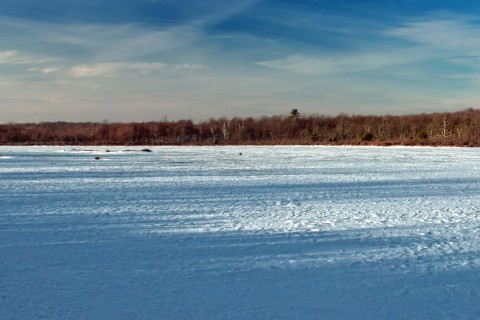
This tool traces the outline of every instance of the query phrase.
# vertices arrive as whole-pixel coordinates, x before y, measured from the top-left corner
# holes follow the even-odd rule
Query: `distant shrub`
[[[371,132],[367,132],[363,134],[361,138],[362,141],[372,141],[374,137],[374,136]]]
[[[426,131],[425,130],[421,130],[417,132],[415,136],[418,139],[427,139],[428,137],[428,135]]]

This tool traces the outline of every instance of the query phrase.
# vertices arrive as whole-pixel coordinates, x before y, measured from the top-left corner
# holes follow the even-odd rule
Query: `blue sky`
[[[213,117],[253,116],[287,114],[293,107],[305,114],[396,114],[451,111],[480,105],[480,1],[415,1],[411,0],[387,1],[341,0],[337,1],[239,0],[212,1],[170,0],[0,0],[0,122],[53,121],[136,121],[189,119],[204,120]]]

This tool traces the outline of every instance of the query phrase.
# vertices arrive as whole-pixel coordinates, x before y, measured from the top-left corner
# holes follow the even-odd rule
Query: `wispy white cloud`
[[[421,20],[408,22],[404,26],[390,29],[385,32],[385,35],[409,41],[418,47],[428,48],[431,52],[430,59],[443,59],[445,63],[462,66],[475,71],[480,70],[480,39],[478,36],[480,33],[479,19],[477,17],[446,15],[440,16],[434,15]],[[468,79],[470,74],[464,72],[463,75],[453,73],[452,77]]]
[[[317,75],[339,74],[352,73],[379,69],[398,65],[414,63],[426,60],[430,58],[430,51],[423,48],[390,48],[384,49],[377,48],[378,50],[363,52],[354,52],[325,55],[309,56],[297,54],[289,56],[284,59],[257,62],[257,64],[266,67],[285,70],[298,73]]]
[[[420,44],[430,46],[439,49],[445,49],[454,50],[466,54],[477,53],[480,48],[480,39],[478,36],[480,33],[480,27],[477,23],[479,19],[466,16],[439,16],[434,15],[421,20],[408,22],[403,26],[386,30],[384,34],[388,36],[399,38]]]
[[[61,69],[57,67],[45,67],[40,70],[41,73],[46,74],[55,73],[59,71]]]
[[[47,57],[36,55],[29,54],[21,52],[17,50],[9,50],[5,51],[0,51],[0,64],[29,64],[36,63],[40,64],[44,63],[48,63],[59,60],[52,57]]]
[[[210,6],[207,1],[204,1],[207,6],[215,10],[210,10],[209,9],[210,13],[201,18],[195,20],[193,24],[212,25],[217,24],[225,21],[231,18],[244,12],[263,0],[246,0],[224,1],[220,2],[215,0],[212,0]]]
[[[108,61],[118,62],[134,60],[138,61],[147,56],[169,52],[189,46],[202,37],[202,29],[188,25],[179,25],[172,27],[154,28],[131,24],[77,24],[61,25],[51,22],[25,21],[21,19],[0,16],[0,30],[5,30],[9,37],[8,45],[22,52],[32,48],[37,51],[37,56],[41,56],[43,51],[51,55],[57,55],[67,60],[85,60],[98,63]],[[9,50],[0,44],[0,51],[5,50],[1,59],[11,58],[18,55],[18,51]]]
[[[107,76],[112,74],[116,72],[121,69],[123,65],[118,63],[101,63],[103,64],[85,65],[79,65],[72,67],[69,71],[69,75],[79,78],[84,77]]]
[[[386,29],[373,36],[378,40],[370,43],[366,48],[328,53],[312,54],[308,55],[302,54],[293,54],[284,58],[257,62],[257,64],[266,67],[307,74],[340,74],[382,69],[394,66],[420,63],[430,61],[436,61],[436,63],[447,63],[476,68],[480,67],[480,37],[480,27],[472,17],[450,15],[446,16],[431,15],[415,21],[407,21],[402,26]],[[383,39],[388,45],[382,43],[379,39]]]
[[[8,50],[10,51],[6,51],[0,52],[0,64],[3,64],[10,63],[15,60],[18,54],[18,52],[13,50]]]
[[[188,24],[159,29],[130,24],[80,24],[60,25],[51,22],[25,21],[21,19],[0,16],[0,29],[6,30],[10,37],[9,46],[20,48],[15,50],[8,49],[3,51],[0,42],[0,64],[24,64],[30,66],[23,70],[45,74],[55,74],[59,77],[87,78],[116,76],[120,74],[137,73],[144,74],[168,70],[173,71],[193,71],[206,68],[206,64],[198,62],[200,56],[191,54],[194,48],[193,43],[202,37],[201,28],[195,28]],[[147,61],[152,59],[161,60],[165,57],[171,61],[165,62]],[[158,59],[154,57],[166,51],[171,53]],[[25,48],[34,49],[38,53],[26,53]],[[53,56],[43,55],[44,50]],[[58,54],[62,58],[55,58],[53,54]],[[29,46],[24,45],[29,42]]]
[[[121,63],[101,63],[85,65],[77,65],[70,68],[68,74],[73,77],[77,78],[90,77],[106,77],[115,76],[121,73],[130,72],[137,72],[143,74],[171,70],[198,70],[208,68],[204,65],[192,64],[177,64],[155,63],[133,63],[123,62]]]
[[[27,71],[34,72],[38,72],[44,74],[51,74],[59,72],[61,69],[60,67],[48,66],[50,67],[45,67],[41,68],[37,67],[28,68]]]
[[[207,65],[197,64],[193,64],[186,63],[182,64],[178,64],[172,65],[173,68],[179,70],[197,70],[209,68]]]
[[[102,46],[97,48],[98,52],[94,55],[94,59],[101,61],[107,60],[120,61],[132,59],[138,59],[148,55],[157,54],[182,48],[191,44],[200,38],[197,29],[187,26],[175,27],[160,31],[142,29],[134,26],[120,28],[128,30],[121,30],[121,33],[117,35],[116,39],[106,40]],[[116,30],[110,30],[113,34]]]
[[[218,2],[214,0],[208,0],[193,8],[187,7],[182,10],[188,13],[194,11],[196,7],[200,7],[202,14],[192,14],[192,19],[170,23],[163,23],[153,24],[142,21],[121,23],[81,23],[75,22],[68,24],[43,20],[29,20],[0,15],[0,29],[7,37],[9,46],[26,52],[27,48],[33,48],[38,52],[46,52],[50,55],[58,55],[68,60],[75,60],[79,63],[96,63],[132,61],[146,62],[154,56],[165,55],[171,60],[180,57],[189,56],[201,61],[202,49],[211,45],[207,39],[206,29],[245,11],[260,0],[242,0]],[[7,50],[0,43],[0,50]],[[199,63],[199,61],[189,61],[188,63]]]

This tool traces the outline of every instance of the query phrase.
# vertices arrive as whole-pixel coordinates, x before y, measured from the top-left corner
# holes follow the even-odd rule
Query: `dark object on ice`
[[[96,156],[95,159],[96,160],[100,160],[102,158],[100,156]]]
[[[143,152],[151,152],[153,151],[147,148],[145,149],[140,150]]]
[[[240,152],[239,155],[242,155],[244,153]]]

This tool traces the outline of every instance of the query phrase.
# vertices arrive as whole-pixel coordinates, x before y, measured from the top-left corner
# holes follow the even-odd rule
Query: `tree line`
[[[53,122],[29,123],[9,123],[0,125],[0,145],[244,145],[248,144],[261,145],[311,144],[328,145],[413,145],[480,146],[480,109],[471,109],[456,112],[403,115],[354,115],[340,114],[336,116],[314,115],[301,115],[297,109],[293,109],[290,114],[255,118],[251,117],[218,118],[195,123],[190,120],[139,122],[135,123]]]

